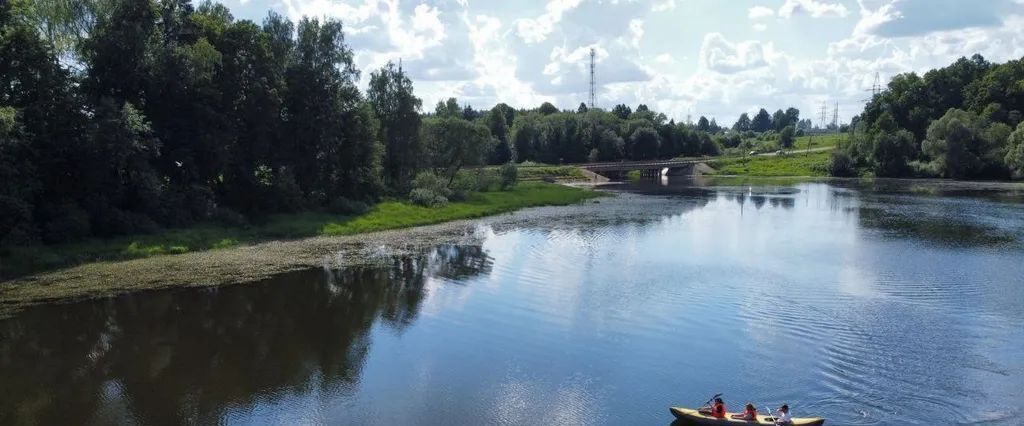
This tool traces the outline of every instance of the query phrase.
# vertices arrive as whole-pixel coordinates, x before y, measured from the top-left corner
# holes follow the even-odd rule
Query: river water
[[[695,406],[720,391],[732,411],[749,401],[761,407],[789,403],[795,416],[825,416],[830,424],[1023,424],[1024,400],[1024,192],[1019,187],[981,184],[893,181],[778,182],[758,181],[654,182],[609,186],[619,196],[576,207],[531,209],[534,220],[477,223],[464,244],[442,245],[422,254],[381,260],[380,266],[296,272],[251,285],[138,293],[102,300],[36,307],[0,323],[0,424],[671,424],[670,405]]]

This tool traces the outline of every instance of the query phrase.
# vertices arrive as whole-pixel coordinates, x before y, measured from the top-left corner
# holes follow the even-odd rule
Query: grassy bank
[[[828,150],[805,153],[796,152],[783,156],[770,155],[739,158],[725,158],[712,161],[708,164],[717,170],[716,174],[723,175],[761,176],[769,177],[784,176],[826,176],[830,153]]]
[[[555,179],[561,181],[585,181],[589,179],[587,177],[579,167],[571,166],[567,166],[532,164],[520,165],[517,167],[519,179],[527,181],[541,180],[545,178]]]
[[[534,206],[572,204],[601,195],[594,191],[540,182],[523,182],[511,191],[473,193],[468,200],[436,208],[423,207],[404,201],[387,201],[378,204],[365,213],[354,216],[342,216],[324,213],[305,213],[271,216],[261,223],[246,227],[227,227],[217,224],[202,224],[187,228],[166,230],[156,234],[47,246],[38,246],[7,249],[0,259],[0,276],[9,277],[88,262],[107,260],[120,260],[233,247],[265,241],[291,239],[325,235],[346,235],[432,224],[461,219],[476,218]]]

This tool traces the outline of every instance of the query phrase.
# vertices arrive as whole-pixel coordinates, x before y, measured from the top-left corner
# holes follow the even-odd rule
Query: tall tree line
[[[834,154],[833,174],[851,174],[860,169],[882,176],[908,176],[1004,179],[1024,174],[1024,73],[1024,60],[1014,60],[1001,64],[991,63],[978,54],[969,58],[963,57],[947,67],[932,70],[919,77],[916,73],[901,74],[894,77],[883,92],[873,97],[860,115],[853,120],[854,136],[841,152]]]
[[[324,206],[339,198],[372,202],[390,189],[402,191],[416,167],[420,101],[413,95],[411,81],[391,64],[373,74],[367,97],[356,86],[359,77],[340,22],[305,18],[296,23],[271,12],[262,23],[234,19],[224,6],[207,2],[194,6],[187,0],[86,0],[73,10],[61,9],[66,3],[16,0],[0,4],[0,245],[62,241],[151,231],[162,226],[177,226],[226,215],[272,213]]]

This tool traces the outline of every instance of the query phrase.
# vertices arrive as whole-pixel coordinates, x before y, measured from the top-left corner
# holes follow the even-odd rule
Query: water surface
[[[613,185],[623,196],[572,208],[536,209],[542,220],[480,223],[467,244],[440,246],[424,254],[384,260],[379,267],[304,271],[249,285],[139,293],[111,299],[32,308],[0,325],[0,424],[669,424],[669,405],[694,405],[721,391],[732,410],[749,401],[761,406],[789,403],[795,414],[827,416],[830,424],[1018,424],[1024,410],[1024,199],[1018,187],[897,181],[812,183],[711,181]]]

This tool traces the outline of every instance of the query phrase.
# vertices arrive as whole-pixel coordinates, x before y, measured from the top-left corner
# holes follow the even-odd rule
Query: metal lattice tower
[[[595,69],[595,59],[596,53],[594,48],[591,47],[589,57],[590,57],[589,70],[589,108],[592,109],[595,107],[596,99],[596,92]]]
[[[875,75],[871,91],[872,91],[872,95],[875,96],[881,93],[880,75],[876,71]]]
[[[826,121],[827,115],[827,109],[826,102],[822,100],[822,103],[819,116],[820,126],[821,129],[826,129],[827,127]]]
[[[838,109],[838,102],[836,102],[835,105],[833,112],[832,124],[838,133],[839,126]]]

